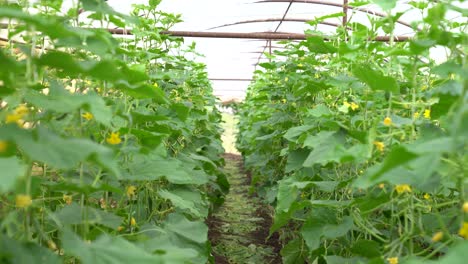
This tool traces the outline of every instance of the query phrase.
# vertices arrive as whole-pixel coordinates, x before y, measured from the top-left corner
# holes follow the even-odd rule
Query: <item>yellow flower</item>
[[[15,122],[19,124],[23,122],[22,121],[23,115],[12,113],[14,114],[7,114],[6,119],[5,117],[5,122],[8,123],[15,123]]]
[[[120,232],[124,230],[124,227],[122,226],[118,226],[117,231]]]
[[[464,202],[463,206],[462,207],[463,211],[466,213],[468,213],[468,202]]]
[[[387,260],[389,263],[390,264],[398,264],[399,262],[398,261],[398,257],[393,257],[391,258],[387,258]]]
[[[82,117],[89,121],[89,120],[93,119],[94,116],[92,116],[94,115],[88,112],[86,112],[82,114]]]
[[[131,217],[130,224],[132,226],[136,226],[136,221],[134,217]]]
[[[384,189],[385,188],[385,184],[383,183],[381,183],[377,186],[381,189]]]
[[[55,251],[56,249],[57,251],[57,246],[55,242],[51,240],[50,239],[47,243],[49,248],[50,249]]]
[[[112,132],[106,140],[109,144],[114,145],[120,144],[121,142],[120,136],[118,132]]]
[[[0,140],[0,153],[4,152],[6,151],[8,147],[8,143],[5,141]]]
[[[344,101],[343,104],[343,105],[348,108],[352,105],[350,104],[346,101]]]
[[[352,102],[350,106],[353,111],[357,110],[359,107],[359,105],[353,102]]]
[[[428,87],[429,86],[425,85],[421,87],[421,91],[425,91]]]
[[[384,143],[379,141],[374,141],[373,143],[377,149],[381,152],[383,152],[385,147]]]
[[[134,186],[128,186],[126,189],[126,193],[129,198],[131,198],[135,196],[136,195],[135,192],[137,188]]]
[[[64,202],[68,205],[70,205],[72,202],[72,197],[73,196],[69,195],[64,194],[63,197]]]
[[[402,185],[397,185],[396,184],[395,189],[398,194],[401,194],[405,192],[409,192],[408,193],[412,192],[410,185],[406,184],[400,184]]]
[[[155,82],[153,85],[156,89],[158,87],[158,83]]]
[[[290,79],[288,77],[285,77],[284,81],[286,82]]]
[[[287,100],[283,98],[281,101],[284,105],[287,101]]]
[[[392,119],[389,117],[385,117],[384,121],[383,122],[385,126],[391,126],[392,124]]]
[[[20,194],[16,196],[16,207],[19,208],[25,208],[31,205],[32,203],[32,201],[31,196],[27,195]]]
[[[424,114],[423,114],[426,119],[430,119],[431,117],[431,110],[430,109],[426,109],[424,112]]]
[[[420,117],[420,113],[419,112],[415,112],[413,116],[415,120],[416,119]]]
[[[301,64],[296,65],[299,67],[303,67],[303,65]]]
[[[22,116],[27,115],[29,113],[29,109],[24,105],[21,105],[17,107],[14,111],[14,113],[19,115]]]
[[[443,232],[439,231],[440,232],[436,232],[432,237],[431,240],[432,242],[436,242],[440,241],[443,237],[444,233],[443,235]]]
[[[423,197],[424,199],[428,200],[432,197],[427,193],[425,193]]]
[[[462,227],[460,229],[458,233],[461,236],[466,239],[468,239],[468,222],[464,222]]]

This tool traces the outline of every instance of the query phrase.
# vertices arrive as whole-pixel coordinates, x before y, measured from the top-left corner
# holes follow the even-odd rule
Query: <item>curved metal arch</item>
[[[304,3],[321,5],[325,5],[337,7],[344,7],[344,5],[339,3],[334,3],[321,0],[292,0],[293,3]],[[359,7],[355,7],[348,5],[346,5],[348,9],[356,10],[357,11],[362,12],[381,17],[387,17],[387,14],[371,10],[371,9]],[[290,0],[260,0],[262,1],[257,1],[253,3],[281,3],[286,2],[288,3],[292,1]],[[406,26],[412,29],[414,28],[410,24],[406,22],[401,20],[397,20],[396,23]]]
[[[311,19],[291,18],[283,18],[285,19],[279,18],[270,18],[266,19],[262,19],[248,20],[240,21],[232,23],[225,24],[207,29],[208,30],[210,30],[224,27],[237,25],[244,24],[254,23],[271,22],[281,22],[279,21],[288,22],[305,22],[312,21]],[[335,27],[339,27],[343,25],[340,24],[331,22],[327,22],[323,21],[324,22],[319,22],[319,24],[324,25]],[[348,31],[352,28],[347,27]]]

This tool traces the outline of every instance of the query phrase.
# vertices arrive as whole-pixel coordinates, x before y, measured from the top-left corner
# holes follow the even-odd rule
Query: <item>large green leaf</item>
[[[19,177],[24,176],[26,171],[26,167],[21,160],[15,157],[9,157],[7,158],[0,158],[0,166],[1,170],[0,177],[0,193],[7,192],[13,188],[16,181]]]
[[[94,119],[104,125],[109,126],[112,118],[112,114],[111,109],[107,106],[102,98],[96,94],[92,93],[89,93],[85,95],[71,94],[65,91],[59,87],[59,88],[53,91],[51,87],[51,93],[47,95],[39,92],[30,90],[25,96],[25,100],[35,106],[43,110],[50,110],[59,113],[72,113],[80,109],[84,109],[92,113],[94,117]]]
[[[152,264],[165,263],[161,256],[153,255],[147,252],[122,238],[103,235],[96,240],[89,243],[83,241],[71,231],[67,229],[62,231],[62,245],[66,255],[70,255],[79,259],[84,264],[124,264],[131,263]]]
[[[367,84],[373,90],[381,90],[389,92],[398,93],[400,90],[397,81],[392,77],[383,75],[381,72],[375,70],[370,67],[367,67],[359,65],[354,65],[352,72],[359,80]]]
[[[110,171],[116,176],[120,177],[120,172],[114,159],[114,155],[112,150],[87,139],[71,138],[64,138],[59,136],[52,132],[42,128],[35,130],[25,130],[13,125],[9,125],[0,128],[0,137],[15,142],[24,153],[32,160],[43,162],[55,168],[62,169],[71,169],[76,167],[80,162],[89,161],[99,164]]]
[[[208,181],[207,175],[202,172],[204,171],[191,170],[193,169],[177,159],[169,157],[163,157],[155,153],[148,155],[136,155],[133,162],[129,164],[129,172],[123,176],[125,179],[142,181],[153,180],[157,180],[163,177],[167,179],[170,182],[176,184],[194,184],[199,185],[207,183]]]
[[[115,215],[115,214],[98,209],[86,206],[82,207],[75,203],[70,204],[61,209],[56,212],[51,216],[53,220],[59,221],[59,224],[64,225],[91,224],[99,224],[110,228],[114,230],[118,228],[123,222],[123,218]],[[86,217],[83,216],[86,215]]]
[[[305,259],[307,255],[307,251],[304,250],[303,242],[301,239],[297,238],[295,239],[290,241],[285,245],[281,251],[281,253],[283,264],[298,264],[305,263]]]
[[[207,206],[204,204],[198,192],[192,192],[186,189],[179,188],[171,191],[166,190],[162,190],[158,191],[159,196],[165,199],[170,200],[175,207],[180,209],[186,211],[190,212],[194,217],[206,217],[208,212],[207,211],[202,209]],[[199,205],[203,203],[203,207]],[[201,210],[203,210],[203,214]]]
[[[41,263],[56,264],[63,263],[55,253],[34,243],[30,242],[20,242],[8,237],[4,234],[0,234],[0,262],[3,263],[26,264],[35,263]]]

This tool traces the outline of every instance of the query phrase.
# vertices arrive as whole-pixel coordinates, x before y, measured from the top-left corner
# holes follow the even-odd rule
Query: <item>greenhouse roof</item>
[[[233,98],[242,99],[255,71],[259,64],[268,60],[264,53],[280,49],[285,45],[276,40],[270,40],[271,34],[282,33],[295,39],[300,35],[304,36],[304,31],[313,29],[331,35],[345,22],[356,22],[366,25],[370,25],[370,19],[387,15],[378,4],[356,5],[357,1],[339,0],[231,0],[227,1],[211,0],[162,0],[159,10],[170,13],[180,14],[183,22],[176,24],[170,31],[181,31],[187,45],[196,42],[196,51],[205,56],[196,59],[207,65],[208,76],[212,81],[216,95],[224,100]],[[399,40],[410,37],[414,34],[414,30],[411,26],[411,22],[421,20],[422,16],[417,9],[411,8],[411,1],[399,0],[392,13],[402,12],[394,31]],[[107,0],[108,4],[118,11],[129,14],[133,4],[144,4],[149,0],[133,0],[129,1]],[[327,15],[331,15],[316,26],[312,26],[305,22]],[[435,52],[433,57],[444,56],[445,52]],[[346,17],[332,15],[346,12]],[[64,0],[65,5],[72,4],[72,0]],[[391,1],[375,0],[372,2],[393,2]],[[195,35],[199,37],[185,37],[189,35]],[[460,19],[454,15],[451,19]],[[382,36],[389,38],[381,31]],[[205,38],[199,38],[202,33]],[[461,5],[467,6],[468,2]]]

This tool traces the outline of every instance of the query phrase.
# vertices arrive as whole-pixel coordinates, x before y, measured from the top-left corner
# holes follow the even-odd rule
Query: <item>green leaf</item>
[[[292,151],[291,151],[288,156],[287,162],[285,170],[286,173],[302,168],[302,165],[307,157],[309,155],[310,151],[306,149],[300,149]]]
[[[194,168],[185,167],[189,165],[183,163],[177,159],[169,157],[163,157],[155,153],[147,155],[140,154],[135,157],[134,161],[129,164],[129,172],[124,175],[124,179],[140,181],[155,180],[165,177],[170,182],[176,184],[190,184],[201,185],[208,182],[207,176],[202,171],[192,170]],[[189,169],[191,173],[188,173]]]
[[[66,206],[54,213],[52,219],[58,220],[61,225],[72,225],[85,224],[85,223],[93,225],[98,224],[108,227],[115,230],[122,224],[123,218],[115,215],[115,214],[98,209],[86,206],[82,207],[75,203]],[[83,219],[82,212],[86,212],[86,219]]]
[[[335,53],[338,50],[335,47],[325,42],[323,38],[322,37],[314,36],[308,36],[304,44],[312,53],[325,54]]]
[[[93,93],[89,93],[85,95],[71,94],[64,90],[63,87],[60,87],[63,91],[59,93],[51,93],[48,95],[35,91],[29,90],[25,97],[26,101],[39,108],[46,110],[50,110],[59,113],[73,113],[80,109],[84,109],[93,114],[93,118],[100,123],[108,127],[111,125],[112,113],[110,108],[106,106],[105,101],[99,96]],[[52,82],[50,86],[60,86],[56,83]]]
[[[412,160],[417,159],[418,155],[412,152],[408,151],[404,146],[398,146],[394,147],[386,157],[382,163],[377,164],[370,168],[366,174],[358,178],[357,179],[354,184],[355,187],[366,188],[381,181],[381,176],[388,172],[406,164]],[[402,177],[406,177],[405,175],[401,175]]]
[[[400,90],[397,81],[392,77],[383,75],[382,73],[372,69],[371,67],[367,67],[358,65],[354,65],[352,72],[359,80],[367,84],[373,90],[381,90],[398,94]]]
[[[204,222],[200,221],[191,221],[187,219],[183,214],[173,213],[168,216],[163,227],[167,230],[172,232],[180,239],[200,244],[205,244],[208,240],[208,228]]]
[[[69,138],[63,138],[43,128],[39,128],[36,130],[25,130],[13,125],[0,127],[0,138],[4,138],[10,141],[14,141],[24,152],[28,157],[35,161],[39,161],[47,164],[55,168],[62,169],[71,169],[76,167],[81,162],[86,161],[90,161],[98,164],[112,172],[116,177],[120,177],[120,171],[114,159],[114,155],[112,150],[87,139]]]
[[[318,104],[314,109],[308,110],[308,114],[314,117],[317,117],[328,116],[332,115],[332,113],[328,107],[322,104]]]
[[[396,7],[397,1],[398,0],[373,0],[373,2],[380,6],[382,9],[386,10],[390,10]]]
[[[382,256],[382,252],[381,252],[379,243],[376,242],[371,240],[366,240],[362,239],[357,241],[356,241],[351,248],[351,252],[359,256],[362,256],[368,258],[374,258]]]
[[[305,258],[307,254],[306,250],[302,250],[303,248],[303,243],[302,239],[298,238],[295,239],[290,241],[285,245],[281,251],[282,260],[283,264],[300,264],[305,263]]]
[[[156,255],[152,255],[149,253],[122,238],[103,235],[96,240],[89,243],[84,242],[71,231],[67,229],[62,231],[62,245],[67,255],[75,256],[77,258],[84,264],[107,264],[111,263],[120,264],[134,263],[149,264],[153,264],[164,263],[163,258]]]
[[[0,166],[1,170],[0,177],[0,193],[4,193],[10,190],[14,187],[16,180],[20,177],[24,176],[26,172],[26,167],[21,160],[16,157],[11,157],[7,158],[0,158]]]
[[[315,128],[315,126],[310,125],[307,125],[303,126],[293,127],[289,129],[288,130],[283,137],[288,140],[293,142],[297,140],[297,138],[306,132],[312,129],[313,128]]]
[[[195,204],[194,201],[186,199],[185,198],[180,196],[179,193],[175,193],[165,190],[160,190],[161,191],[158,191],[159,196],[160,196],[165,199],[170,200],[171,202],[175,207],[180,209],[189,211],[193,216],[198,217],[203,217],[202,213],[197,209]]]
[[[38,246],[37,244],[30,242],[20,242],[10,238],[3,234],[0,234],[0,260],[3,263],[28,264],[33,263],[39,263],[58,264],[63,263],[58,256],[58,255],[51,251],[46,248]]]
[[[449,248],[448,253],[436,261],[426,260],[414,258],[412,258],[409,260],[403,262],[403,264],[436,264],[434,263],[441,264],[446,264],[465,263],[466,261],[466,252],[468,252],[468,241],[462,241],[453,246],[454,247]]]

